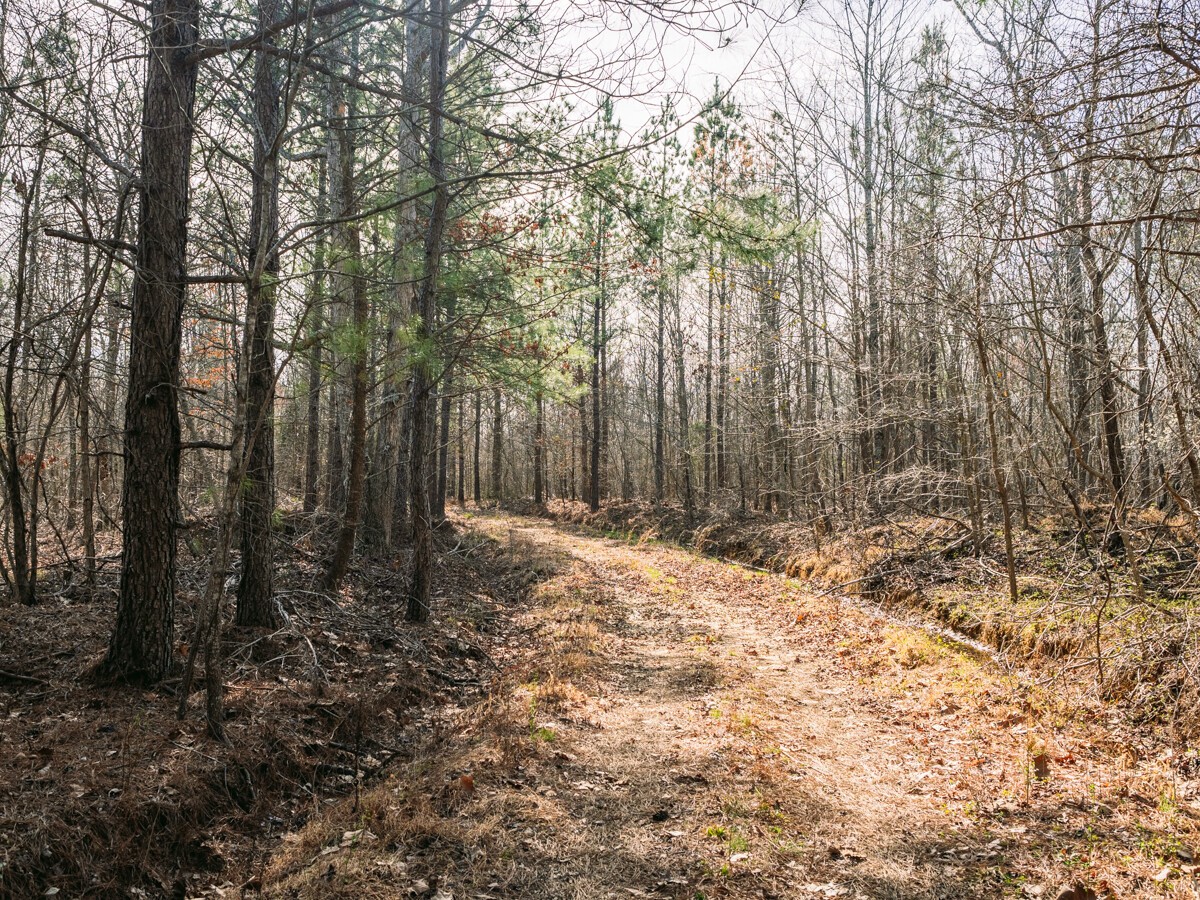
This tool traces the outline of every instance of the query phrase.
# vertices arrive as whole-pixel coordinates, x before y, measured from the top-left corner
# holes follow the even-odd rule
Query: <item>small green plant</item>
[[[1059,853],[1059,860],[1061,865],[1069,871],[1073,871],[1083,868],[1086,864],[1086,860],[1078,853],[1072,850],[1062,849]]]
[[[734,730],[739,733],[745,735],[751,734],[754,730],[754,722],[752,716],[746,713],[740,713],[735,716],[730,726]]]
[[[746,802],[737,797],[728,797],[722,801],[722,814],[727,820],[732,819],[747,818],[751,813],[751,809]]]
[[[1158,801],[1158,808],[1160,812],[1169,817],[1173,816],[1179,811],[1172,791],[1168,790],[1164,790],[1160,795]]]
[[[530,693],[528,720],[529,733],[532,740],[537,741],[553,742],[556,738],[556,733],[551,728],[537,724],[538,694],[537,688],[538,684],[536,677],[528,686]]]
[[[1140,825],[1136,826],[1139,833],[1138,847],[1144,856],[1155,860],[1160,864],[1175,858],[1178,851],[1182,849],[1183,845],[1179,838],[1171,834],[1157,833]]]
[[[727,842],[728,849],[731,854],[735,853],[746,852],[749,848],[749,842],[745,835],[737,828],[731,828]]]

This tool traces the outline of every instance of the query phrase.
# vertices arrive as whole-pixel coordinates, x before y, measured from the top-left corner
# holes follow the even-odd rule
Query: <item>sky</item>
[[[838,72],[840,46],[831,22],[833,17],[846,14],[843,0],[755,0],[756,8],[718,5],[722,0],[708,0],[709,11],[680,15],[675,26],[651,19],[633,5],[614,6],[611,0],[549,0],[544,8],[571,21],[556,34],[557,51],[571,55],[579,71],[607,69],[611,74],[598,79],[590,102],[594,104],[602,89],[616,97],[616,112],[627,138],[632,140],[644,128],[669,93],[677,100],[679,115],[685,120],[712,96],[715,78],[725,88],[734,85],[734,95],[744,106],[770,91],[782,58],[801,82],[818,72]],[[943,0],[875,0],[901,21],[904,29],[916,35],[922,25],[941,19],[950,23],[950,34],[959,30],[959,20],[951,3]],[[688,0],[662,0],[665,6],[682,6]],[[592,9],[584,9],[580,3],[594,2]]]

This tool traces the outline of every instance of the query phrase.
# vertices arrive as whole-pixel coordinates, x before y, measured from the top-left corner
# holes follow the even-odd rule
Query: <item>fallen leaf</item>
[[[1047,779],[1049,775],[1049,756],[1043,749],[1041,752],[1035,753],[1032,757],[1033,768],[1035,776],[1040,779]]]

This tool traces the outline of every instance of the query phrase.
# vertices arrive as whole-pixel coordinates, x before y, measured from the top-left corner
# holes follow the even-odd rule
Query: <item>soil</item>
[[[1191,588],[1196,576],[1196,530],[1185,517],[1171,517],[1152,507],[1129,511],[1127,524],[1138,551],[1139,583],[1125,555],[1105,552],[1103,528],[1082,529],[1079,521],[1052,515],[1024,525],[1014,533],[1014,556],[1018,598],[1011,598],[1006,573],[1005,544],[998,530],[974,534],[968,524],[951,516],[916,516],[830,533],[823,523],[732,508],[699,509],[691,520],[680,507],[639,501],[614,502],[593,513],[583,503],[555,500],[543,507],[518,510],[628,539],[662,539],[715,558],[804,579],[812,588],[886,609],[891,615],[926,627],[935,624],[989,649],[1006,665],[1044,665],[1076,682],[1085,679],[1098,697],[1123,710],[1140,731],[1157,728],[1161,740],[1184,747],[1200,743],[1200,695],[1193,665],[1200,648],[1193,625],[1197,611]],[[1089,507],[1092,518],[1107,522],[1103,509]]]
[[[495,670],[485,648],[508,603],[521,596],[527,572],[509,570],[487,541],[450,532],[440,536],[436,614],[428,627],[404,625],[404,560],[360,561],[337,597],[316,589],[322,566],[308,522],[286,521],[276,580],[287,623],[276,632],[232,628],[225,635],[228,746],[206,738],[201,693],[192,695],[186,719],[176,718],[178,678],[150,691],[93,685],[86,674],[103,653],[115,612],[116,554],[109,554],[95,589],[47,579],[38,607],[0,607],[0,897],[211,897],[252,882],[286,834],[379,781],[454,712],[484,696]],[[204,534],[196,534],[180,554],[177,620],[180,659],[186,654],[193,607],[205,578]]]
[[[500,669],[487,698],[463,710],[355,805],[342,801],[290,834],[264,870],[261,887],[269,897],[590,898],[628,897],[719,898],[1196,897],[1196,757],[1154,744],[1129,728],[1120,714],[1039,675],[1003,669],[969,650],[815,592],[799,581],[757,572],[661,544],[609,539],[528,518],[489,516],[468,523],[501,544],[513,568],[526,568],[539,579],[492,653]]]

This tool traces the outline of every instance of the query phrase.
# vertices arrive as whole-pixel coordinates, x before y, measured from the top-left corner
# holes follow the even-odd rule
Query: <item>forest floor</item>
[[[461,706],[361,797],[324,805],[303,827],[286,834],[252,886],[271,898],[606,898],[611,897],[724,898],[1199,897],[1193,851],[1200,836],[1195,763],[1132,729],[1118,710],[1095,703],[1053,674],[1007,669],[985,654],[812,589],[801,581],[758,572],[652,541],[632,542],[516,516],[486,515],[459,524],[500,544],[510,570],[529,570],[537,580],[487,644],[498,671],[485,698]]]
[[[249,892],[282,837],[330,808],[346,804],[437,735],[465,706],[486,697],[495,669],[484,647],[524,594],[530,570],[511,567],[492,542],[455,531],[439,535],[435,616],[427,626],[408,626],[404,620],[404,560],[357,559],[342,591],[332,596],[320,588],[324,543],[312,523],[293,516],[282,524],[275,592],[288,616],[277,630],[228,628],[224,635],[227,745],[206,737],[201,690],[192,694],[184,720],[176,718],[178,677],[149,690],[93,684],[87,673],[103,654],[114,617],[119,555],[107,546],[97,585],[91,590],[51,569],[36,607],[0,606],[0,898],[96,898],[238,896],[241,886]],[[179,551],[175,636],[180,660],[187,655],[194,605],[206,578],[208,534],[196,529]]]

